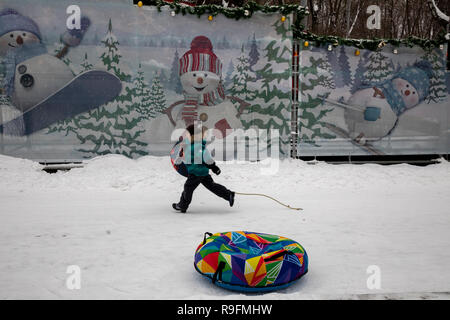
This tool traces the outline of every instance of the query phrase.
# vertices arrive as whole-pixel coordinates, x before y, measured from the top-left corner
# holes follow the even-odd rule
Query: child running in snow
[[[172,206],[175,210],[185,213],[191,201],[194,190],[201,184],[216,195],[228,201],[231,208],[233,206],[235,193],[223,186],[214,182],[209,172],[210,168],[218,176],[221,172],[220,168],[215,164],[214,160],[206,147],[205,135],[207,128],[202,126],[197,133],[194,125],[189,125],[187,128],[189,142],[188,140],[184,149],[184,161],[188,171],[188,178],[184,185],[184,189],[181,195],[180,201],[177,203],[173,203]]]

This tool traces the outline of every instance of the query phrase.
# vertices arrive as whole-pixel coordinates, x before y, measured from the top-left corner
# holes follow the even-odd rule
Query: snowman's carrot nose
[[[198,84],[202,84],[203,83],[203,79],[201,77],[197,78],[197,80]]]
[[[17,44],[21,44],[19,45],[23,44],[23,40],[21,36],[18,36],[16,40]]]
[[[409,96],[410,95],[410,91],[408,90],[406,90],[405,93],[406,96]]]

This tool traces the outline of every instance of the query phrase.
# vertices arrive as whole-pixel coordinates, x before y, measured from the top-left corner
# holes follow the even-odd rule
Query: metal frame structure
[[[300,98],[300,43],[298,39],[293,39],[292,58],[292,95],[290,127],[290,148],[291,146],[290,154],[291,158],[298,158],[299,155],[298,151],[299,135],[299,115],[298,113]],[[303,7],[307,7],[307,0],[300,0],[300,5]],[[295,14],[294,16],[294,25],[298,18]],[[306,19],[303,18],[302,24],[305,24]]]

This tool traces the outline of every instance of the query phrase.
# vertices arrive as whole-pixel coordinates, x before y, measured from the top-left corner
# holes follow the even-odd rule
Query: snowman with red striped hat
[[[214,135],[218,138],[224,138],[233,131],[230,129],[237,129],[242,128],[242,124],[239,118],[241,113],[249,104],[233,97],[226,97],[222,82],[222,63],[213,51],[213,47],[210,39],[205,36],[196,36],[191,43],[190,50],[183,54],[179,61],[179,72],[181,83],[183,88],[184,100],[176,102],[170,106],[166,111],[167,116],[175,128],[185,128],[196,121],[201,121],[206,128],[210,129],[214,129]],[[238,112],[231,101],[236,101],[241,104]],[[174,108],[178,105],[182,105],[182,108]]]

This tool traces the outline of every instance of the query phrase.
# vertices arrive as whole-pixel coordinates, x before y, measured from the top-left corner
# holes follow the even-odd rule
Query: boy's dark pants
[[[222,185],[215,183],[210,175],[205,176],[201,176],[189,175],[184,185],[184,190],[181,196],[180,201],[178,205],[183,209],[187,209],[191,202],[193,193],[196,188],[201,184],[209,190],[218,196],[228,201],[229,201],[230,197],[231,191]]]

